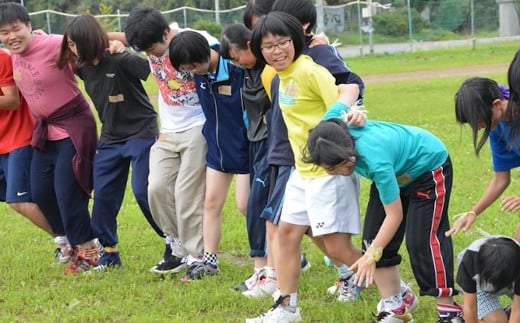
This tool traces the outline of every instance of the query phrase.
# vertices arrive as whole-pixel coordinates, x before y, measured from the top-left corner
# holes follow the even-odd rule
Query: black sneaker
[[[187,266],[186,262],[183,261],[183,258],[180,258],[174,255],[171,255],[167,260],[159,264],[152,269],[153,272],[161,274],[173,273],[177,273],[185,269]]]

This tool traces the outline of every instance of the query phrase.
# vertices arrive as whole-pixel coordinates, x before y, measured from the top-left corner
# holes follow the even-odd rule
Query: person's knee
[[[300,233],[299,227],[295,225],[287,224],[283,223],[280,227],[278,233],[278,244],[281,246],[285,246],[299,244],[301,241],[303,234],[304,233]]]
[[[11,208],[12,209],[18,213],[22,214],[23,216],[24,204],[25,203],[9,203],[9,205]]]
[[[238,203],[237,201],[237,208],[240,213],[244,216],[248,215],[247,214],[247,203]]]
[[[481,322],[488,323],[505,323],[509,321],[505,312],[502,308],[501,308],[491,312],[484,316]]]

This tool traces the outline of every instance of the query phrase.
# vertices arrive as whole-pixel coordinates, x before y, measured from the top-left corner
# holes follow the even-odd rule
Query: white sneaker
[[[57,244],[57,248],[55,250],[55,255],[56,261],[60,264],[64,264],[68,263],[71,259],[72,255],[72,246],[70,245],[66,236],[58,236],[54,238],[54,242]]]
[[[359,298],[360,288],[353,283],[354,273],[349,271],[340,276],[339,283],[340,281],[340,287],[338,290],[338,294],[337,300],[343,302],[348,302],[353,301]]]
[[[280,290],[279,288],[275,288],[277,289],[273,292],[272,297],[275,302],[278,300],[281,295]]]
[[[338,279],[332,286],[327,289],[327,292],[332,295],[336,294],[338,291],[342,286],[343,285],[341,281]]]
[[[274,294],[277,289],[277,281],[270,278],[264,278],[260,280],[259,280],[255,286],[254,286],[249,290],[243,292],[242,295],[252,298],[261,298],[271,296]]]
[[[333,295],[337,293],[339,294],[337,300],[341,302],[349,302],[355,300],[359,298],[359,294],[360,288],[353,283],[354,273],[350,271],[340,275],[338,280],[331,286],[326,291]]]
[[[265,279],[265,267],[263,267],[258,270],[254,271],[254,273],[248,278],[244,281],[237,285],[232,289],[235,291],[240,291],[245,292],[250,290],[256,286],[260,280]]]
[[[402,294],[402,300],[405,305],[410,313],[413,312],[418,305],[419,304],[419,300],[416,296],[412,289],[408,286],[408,288],[404,294]]]
[[[282,306],[277,306],[276,308],[272,309],[265,313],[259,315],[258,317],[250,319],[246,319],[246,323],[283,323],[298,322],[302,320],[300,312],[300,308],[295,308],[295,312],[292,312],[283,308]]]

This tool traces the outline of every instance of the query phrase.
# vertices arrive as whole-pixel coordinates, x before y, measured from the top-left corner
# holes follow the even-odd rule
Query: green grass
[[[252,263],[249,257],[244,218],[235,210],[232,191],[226,204],[223,217],[223,237],[220,247],[221,275],[189,284],[182,283],[179,275],[161,276],[147,272],[149,268],[161,258],[164,242],[154,234],[141,214],[129,188],[118,218],[121,256],[125,268],[108,272],[71,277],[62,275],[62,266],[54,264],[53,253],[54,245],[50,238],[4,204],[0,205],[2,225],[0,229],[0,290],[0,322],[106,322],[241,322],[266,310],[272,303],[271,299],[249,300],[229,290],[252,272]],[[474,156],[469,127],[460,127],[455,121],[453,95],[464,78],[458,77],[439,80],[395,82],[368,85],[365,102],[370,118],[420,126],[439,136],[448,148],[454,165],[454,181],[450,207],[451,216],[468,210],[480,197],[492,175],[489,147],[484,148],[479,159]],[[299,302],[305,322],[369,322],[379,297],[374,287],[364,291],[359,301],[351,304],[338,303],[325,291],[336,279],[335,271],[324,265],[321,253],[304,237],[303,246],[312,265],[310,271],[302,274],[299,287]],[[349,64],[362,75],[378,73],[377,65],[385,73],[434,68],[447,68],[463,64],[472,65],[510,61],[518,47],[513,44],[479,47],[474,53],[463,49],[396,55],[369,56],[349,60]],[[518,215],[501,212],[496,202],[477,220],[477,227],[490,233],[511,235],[518,222]],[[414,313],[415,322],[435,322],[435,308],[432,298],[421,297],[421,305]],[[476,229],[453,237],[455,254],[481,235]],[[417,288],[403,247],[403,262],[400,268],[403,278]],[[361,199],[362,213],[366,205],[368,182],[363,181]],[[151,78],[146,83],[152,97],[158,93]],[[484,69],[481,74],[505,83],[506,75],[487,75]],[[514,179],[506,194],[514,194],[520,187]],[[355,237],[355,243],[360,245],[360,237]],[[513,170],[513,179],[519,175]]]
[[[439,49],[399,54],[374,54],[349,58],[347,60],[349,66],[360,75],[386,74],[400,72],[405,72],[423,70],[433,70],[441,68],[447,68],[485,64],[508,63],[513,59],[514,54],[520,47],[520,42],[502,42],[490,44],[479,44],[478,39],[474,50],[469,46],[455,48]]]

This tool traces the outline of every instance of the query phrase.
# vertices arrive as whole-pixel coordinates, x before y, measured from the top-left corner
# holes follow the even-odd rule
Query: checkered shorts
[[[502,310],[502,307],[497,296],[491,293],[481,291],[477,283],[477,311],[478,319],[481,320],[490,313],[499,309]]]

